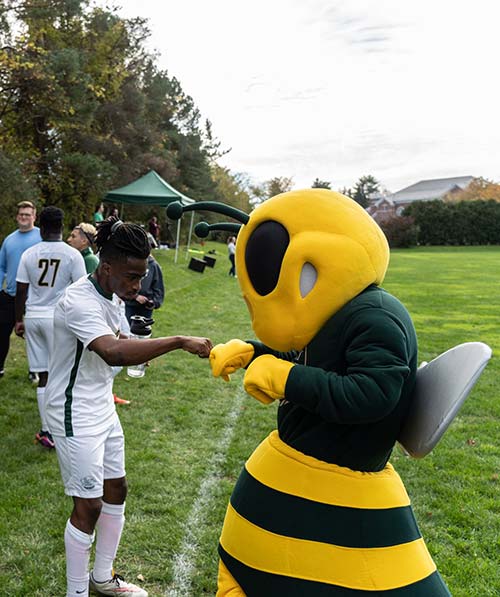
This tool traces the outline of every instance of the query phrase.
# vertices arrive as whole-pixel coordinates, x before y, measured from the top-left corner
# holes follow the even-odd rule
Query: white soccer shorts
[[[36,317],[27,315],[24,317],[26,348],[30,372],[48,372],[49,355],[52,351],[53,345],[53,317]]]
[[[117,415],[114,423],[106,430],[98,435],[69,437],[53,435],[55,446],[66,495],[89,499],[102,497],[104,480],[120,478],[126,476],[125,467],[124,440],[123,430]]]

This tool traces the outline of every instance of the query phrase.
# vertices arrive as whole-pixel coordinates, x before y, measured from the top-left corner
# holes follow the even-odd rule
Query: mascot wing
[[[433,449],[449,426],[472,389],[492,355],[492,349],[482,342],[469,342],[454,347],[434,359],[418,370],[415,391],[412,404],[399,438],[399,442],[407,453],[416,458],[424,457]]]

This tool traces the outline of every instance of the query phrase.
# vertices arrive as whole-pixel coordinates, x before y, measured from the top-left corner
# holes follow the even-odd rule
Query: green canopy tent
[[[147,174],[125,186],[109,191],[104,198],[105,202],[121,203],[123,212],[123,204],[150,205],[155,205],[166,207],[172,202],[179,201],[184,205],[191,204],[196,202],[175,189],[153,170],[147,173]],[[175,262],[177,262],[179,241],[180,237],[180,220],[178,220],[177,228]],[[194,211],[192,211],[187,248],[189,250],[193,226]]]

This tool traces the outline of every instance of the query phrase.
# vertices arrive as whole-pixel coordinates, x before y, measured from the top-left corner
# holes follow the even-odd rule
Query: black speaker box
[[[204,260],[193,257],[190,260],[188,267],[190,269],[198,272],[203,273],[206,265],[207,265],[205,261]]]
[[[203,259],[208,267],[209,267],[213,268],[216,262],[216,258],[213,257],[208,255],[205,255]]]

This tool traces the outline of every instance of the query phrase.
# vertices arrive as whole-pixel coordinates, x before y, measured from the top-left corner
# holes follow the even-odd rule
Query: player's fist
[[[15,325],[15,330],[14,328],[15,334],[19,337],[24,338],[25,327],[23,322],[16,322]]]
[[[186,337],[182,337],[182,349],[192,354],[196,354],[202,358],[208,358],[212,349],[212,344],[210,339],[201,337],[193,337],[190,336]]]
[[[224,344],[219,344],[214,347],[210,354],[210,363],[214,377],[222,377],[225,381],[229,381],[229,375],[239,369],[247,366],[250,362],[254,355],[254,347],[250,344],[238,339],[234,339]]]
[[[275,400],[283,399],[285,395],[285,387],[290,371],[294,364],[290,362],[277,358],[271,355],[262,355],[255,359],[250,365],[245,373],[244,382],[244,387],[246,392],[264,404],[268,404]]]

